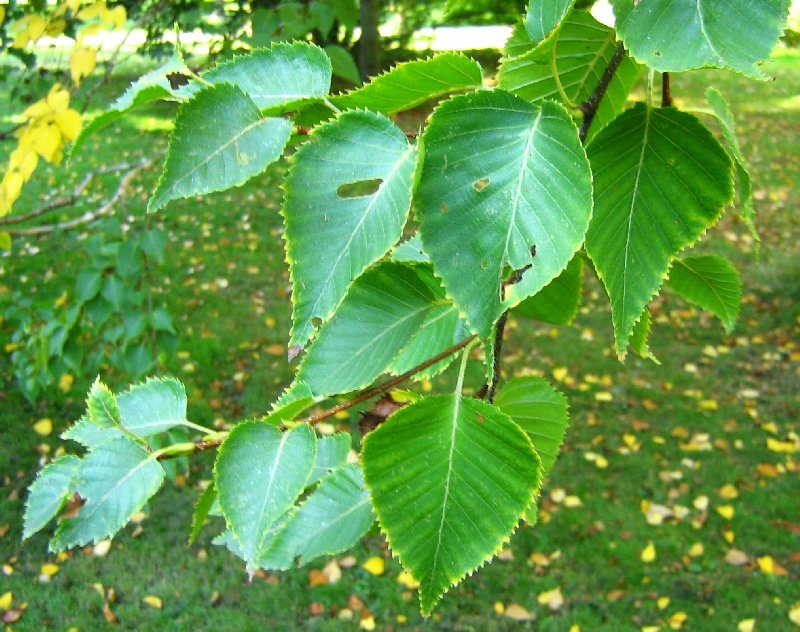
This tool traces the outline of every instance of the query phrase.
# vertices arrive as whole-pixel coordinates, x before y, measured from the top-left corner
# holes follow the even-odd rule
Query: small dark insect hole
[[[172,89],[175,90],[184,85],[188,84],[190,80],[190,77],[184,74],[176,72],[166,75]]]
[[[476,181],[473,186],[477,192],[481,192],[489,185],[490,181],[488,178],[483,178]]]
[[[377,192],[383,182],[383,179],[370,179],[351,183],[343,184],[338,187],[337,192],[338,197],[345,199],[370,196]]]
[[[322,325],[322,321],[321,319],[317,317],[313,317],[311,321],[314,328],[318,328]]]

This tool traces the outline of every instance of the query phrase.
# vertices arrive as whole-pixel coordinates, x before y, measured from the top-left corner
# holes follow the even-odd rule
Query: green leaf
[[[651,330],[651,317],[649,309],[646,307],[641,316],[634,326],[630,341],[631,347],[635,353],[644,359],[648,359],[652,361],[656,364],[661,364],[649,347],[648,341]]]
[[[598,134],[587,149],[594,175],[595,212],[587,235],[586,249],[610,298],[617,353],[623,359],[635,323],[652,297],[660,288],[674,256],[693,243],[718,219],[723,208],[734,197],[730,158],[709,131],[694,117],[671,108],[654,109],[640,103],[626,112]]]
[[[351,436],[345,432],[340,432],[332,435],[322,437],[318,440],[317,447],[317,453],[315,465],[307,484],[309,486],[325,478],[338,468],[342,467],[346,462],[347,456],[351,447]]]
[[[157,187],[148,205],[148,212],[156,211],[172,200],[223,190],[240,185],[259,173],[280,157],[292,131],[292,125],[286,119],[263,117],[254,102],[238,88],[226,83],[200,91],[191,101],[179,107],[163,171]]]
[[[344,109],[353,109],[364,108],[389,114],[411,109],[435,98],[457,91],[480,87],[482,83],[482,73],[480,65],[475,61],[459,53],[445,53],[423,60],[417,60],[399,64],[385,73],[373,78],[361,88],[344,94],[331,97],[331,101],[338,107]]]
[[[171,86],[168,76],[174,74],[187,74],[191,72],[186,66],[180,54],[176,51],[165,64],[147,73],[131,84],[129,88],[119,97],[114,101],[109,110],[100,114],[83,127],[79,135],[72,144],[69,154],[70,161],[90,136],[103,129],[122,116],[129,110],[135,107],[164,99],[176,99],[176,93]]]
[[[264,552],[265,538],[270,528],[295,502],[304,488],[313,468],[316,455],[316,438],[309,425],[303,424],[282,433],[277,429],[263,422],[243,422],[234,427],[219,450],[215,466],[215,482],[220,506],[230,527],[243,550],[243,557],[249,570],[257,568],[259,559]]]
[[[155,455],[128,438],[122,437],[96,447],[81,462],[77,484],[75,490],[85,502],[75,517],[62,520],[50,542],[50,548],[55,552],[97,541],[112,536],[126,524],[132,514],[139,510],[160,487],[165,477],[164,470],[156,460]]]
[[[524,24],[528,33],[534,42],[538,43],[546,39],[559,25],[573,6],[575,0],[530,0],[527,11]]]
[[[588,12],[572,11],[554,36],[537,46],[528,37],[526,46],[520,34],[506,47],[505,56],[501,61],[498,77],[498,86],[532,103],[547,99],[563,100],[555,79],[554,64],[566,96],[575,104],[581,103],[588,99],[597,86],[617,47],[616,36],[614,30],[598,22]],[[589,138],[623,111],[626,101],[640,74],[640,67],[626,55],[619,65],[600,104],[593,124],[590,129]]]
[[[412,237],[394,247],[391,253],[391,258],[393,261],[407,263],[429,263],[430,259],[423,249],[421,239],[416,232]]]
[[[753,203],[752,186],[750,174],[739,143],[734,116],[727,102],[720,92],[711,87],[706,90],[705,95],[715,114],[720,124],[723,135],[726,141],[729,153],[733,159],[738,183],[741,207],[740,214],[757,244],[760,240],[755,225],[755,209]]]
[[[509,379],[496,394],[495,405],[507,415],[527,433],[541,459],[543,480],[548,476],[557,457],[564,438],[569,421],[567,399],[544,379],[533,376]]]
[[[23,540],[27,539],[42,529],[62,508],[74,487],[77,478],[80,465],[80,459],[73,455],[64,455],[54,460],[39,471],[36,478],[29,488],[24,515]]]
[[[81,302],[87,302],[94,298],[100,291],[102,284],[102,277],[100,272],[95,270],[82,271],[78,274],[76,282],[76,299]]]
[[[437,107],[422,138],[425,158],[415,196],[423,244],[446,290],[479,337],[488,338],[493,325],[504,309],[511,307],[543,288],[565,268],[583,241],[592,208],[590,167],[571,118],[562,107],[549,101],[535,107],[505,91],[494,90],[456,97]],[[509,271],[533,266],[501,297],[501,285],[510,275]]]
[[[301,413],[317,402],[321,401],[322,398],[315,396],[308,385],[300,381],[295,381],[278,399],[272,406],[271,410],[263,420],[267,423],[277,426],[286,421],[292,420]]]
[[[191,531],[189,537],[189,545],[193,544],[199,535],[213,505],[217,497],[216,488],[212,482],[202,493],[198,499],[194,510]]]
[[[84,415],[80,419],[61,434],[60,439],[76,441],[88,449],[92,449],[108,441],[124,436],[121,430],[114,427],[108,428],[99,428],[89,420],[88,415]]]
[[[410,205],[412,180],[416,162],[416,148],[409,144],[403,132],[383,115],[364,111],[349,111],[315,129],[293,157],[293,164],[285,184],[286,193],[283,211],[286,227],[286,247],[293,287],[293,322],[290,345],[303,347],[313,333],[315,319],[327,321],[344,297],[351,283],[370,265],[382,257],[400,238]],[[380,185],[370,194],[350,196],[351,185],[375,185],[379,179]]]
[[[541,480],[540,461],[527,436],[506,414],[483,401],[458,395],[426,398],[398,410],[364,440],[362,455],[365,479],[382,529],[394,553],[419,584],[422,615],[428,615],[443,594],[492,557],[506,541],[537,493]]]
[[[299,42],[281,42],[245,55],[236,57],[209,70],[201,75],[204,80],[213,84],[227,84],[237,87],[251,99],[259,110],[305,99],[323,97],[330,90],[331,64],[324,51],[314,44]],[[191,83],[181,88],[180,95],[193,95],[202,89],[201,84]]]
[[[358,86],[361,82],[361,77],[357,66],[351,54],[345,49],[337,45],[330,44],[325,47],[325,51],[330,59],[333,74]]]
[[[107,386],[101,382],[98,376],[92,386],[86,399],[88,419],[99,428],[111,428],[120,425],[120,409],[116,398]]]
[[[105,278],[101,293],[103,297],[113,308],[117,312],[121,312],[122,310],[126,292],[124,283],[117,276],[113,275]]]
[[[680,295],[687,300],[715,314],[722,322],[728,334],[734,329],[739,312],[741,297],[741,281],[737,270],[729,261],[717,256],[696,256],[675,261],[670,273],[668,284]]]
[[[176,426],[186,425],[187,399],[184,385],[178,379],[168,377],[164,378],[149,378],[144,382],[133,386],[126,391],[116,395],[120,410],[122,425],[130,431],[139,436],[144,437],[164,432]]]
[[[531,319],[556,325],[567,325],[571,324],[577,313],[581,301],[582,285],[583,261],[577,254],[562,273],[535,295],[527,299],[514,308],[514,313]]]
[[[316,395],[320,396],[357,390],[369,385],[383,372],[421,326],[433,304],[434,296],[429,287],[421,280],[414,267],[392,262],[385,262],[366,272],[357,280],[331,320],[324,326],[310,347],[298,371],[298,379],[304,381]]]
[[[764,77],[756,65],[769,57],[782,32],[787,18],[790,0],[748,0],[732,4],[729,0],[697,0],[693,2],[683,2],[675,0],[650,0],[636,4],[633,0],[616,0],[615,5],[616,27],[627,48],[636,59],[658,71],[682,71],[704,67],[726,67],[756,78]]]
[[[459,317],[457,308],[451,304],[433,306],[428,312],[418,330],[411,340],[394,360],[389,368],[389,372],[395,375],[402,374],[467,338],[470,333],[465,321]],[[456,356],[452,355],[416,374],[411,378],[417,380],[429,379],[447,369]]]
[[[300,566],[322,555],[334,555],[354,546],[374,522],[369,493],[364,486],[361,468],[356,465],[348,465],[335,471],[322,481],[316,490],[290,517],[283,528],[277,533],[274,543],[261,561],[262,567],[283,570],[290,568],[298,558]]]

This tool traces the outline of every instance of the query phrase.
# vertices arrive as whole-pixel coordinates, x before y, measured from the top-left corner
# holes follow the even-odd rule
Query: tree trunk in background
[[[380,44],[380,35],[378,29],[380,14],[380,0],[360,0],[360,20],[361,34],[358,47],[358,62],[359,70],[362,80],[366,81],[369,77],[376,75],[380,70],[381,49]]]

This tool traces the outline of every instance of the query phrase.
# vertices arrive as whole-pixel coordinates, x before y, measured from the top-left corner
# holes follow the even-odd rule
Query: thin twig
[[[0,226],[23,223],[29,220],[43,215],[53,210],[73,205],[77,203],[80,197],[95,177],[109,173],[119,171],[133,167],[137,163],[121,163],[112,165],[87,173],[82,181],[73,191],[69,196],[62,198],[58,198],[49,202],[36,210],[20,215],[13,215],[0,218]]]
[[[508,317],[509,310],[505,310],[495,326],[495,334],[493,344],[493,361],[492,378],[486,393],[488,402],[493,403],[497,386],[499,380],[503,343],[504,332]]]
[[[662,75],[662,107],[672,107],[673,101],[671,91],[670,80],[670,76],[668,72],[664,72]]]
[[[28,228],[8,229],[4,231],[13,236],[30,236],[48,234],[53,232],[70,230],[93,222],[112,211],[114,206],[124,194],[126,189],[137,174],[150,166],[157,160],[153,157],[142,161],[128,172],[120,181],[119,185],[113,196],[96,210],[87,212],[80,216],[67,221],[55,224],[50,224]]]
[[[331,417],[340,411],[345,410],[385,392],[416,374],[424,370],[455,353],[466,346],[475,339],[476,335],[472,335],[406,372],[372,388],[364,391],[351,399],[304,419],[300,423],[314,424]],[[208,441],[195,442],[192,454],[216,448],[222,443],[225,439],[216,439]],[[158,456],[158,460],[163,460],[189,455],[184,453],[177,455],[166,454]]]
[[[584,115],[579,131],[579,137],[581,142],[585,142],[590,127],[595,117],[601,101],[609,86],[614,74],[624,57],[625,51],[624,45],[621,41],[617,46],[608,65],[600,79],[597,86],[588,99],[579,105],[578,108]]]

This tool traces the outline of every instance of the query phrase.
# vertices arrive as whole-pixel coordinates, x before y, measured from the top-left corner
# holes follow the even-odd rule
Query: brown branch
[[[124,194],[131,182],[138,173],[152,165],[156,161],[156,157],[143,160],[126,173],[121,179],[113,196],[97,209],[87,212],[80,216],[64,222],[27,228],[8,229],[4,231],[14,236],[32,236],[53,233],[53,232],[69,230],[91,223],[111,212],[114,206]]]
[[[624,57],[625,51],[624,45],[621,41],[617,46],[608,65],[600,79],[597,86],[588,99],[579,105],[578,108],[584,115],[579,131],[579,137],[582,143],[585,142],[589,129],[595,117],[601,101],[609,86],[614,74]]]
[[[662,98],[661,107],[672,107],[673,101],[671,91],[670,80],[670,76],[668,72],[664,72],[662,75]]]
[[[96,176],[134,167],[134,163],[121,163],[112,165],[87,173],[82,181],[73,191],[69,196],[52,200],[36,210],[20,215],[13,215],[0,218],[0,226],[16,224],[22,223],[34,218],[39,217],[51,211],[61,208],[74,205]]]
[[[333,416],[340,411],[345,410],[385,392],[416,374],[424,370],[455,353],[469,344],[476,336],[472,335],[406,372],[372,388],[366,390],[351,399],[341,403],[315,415],[310,416],[300,421],[300,423],[307,423],[312,425]],[[216,448],[225,440],[216,438],[215,440],[196,442],[192,454]],[[159,456],[157,460],[165,460],[182,456],[189,456],[185,454],[166,454]]]

